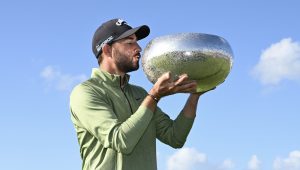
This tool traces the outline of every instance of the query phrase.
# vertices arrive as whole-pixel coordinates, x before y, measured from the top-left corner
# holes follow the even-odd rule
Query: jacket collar
[[[91,78],[95,78],[103,80],[106,84],[107,83],[112,86],[116,86],[121,87],[121,76],[119,75],[111,74],[105,71],[98,68],[93,68],[92,71]],[[127,85],[129,83],[130,75],[126,74],[125,75],[125,81],[123,86]]]

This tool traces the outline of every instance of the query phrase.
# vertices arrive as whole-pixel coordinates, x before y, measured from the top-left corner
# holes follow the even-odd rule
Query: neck
[[[120,75],[122,78],[123,80],[123,76],[124,77],[126,73],[125,73],[121,71],[119,71],[119,70],[116,66],[116,65],[109,64],[104,62],[101,63],[99,68],[104,71],[108,72],[108,73],[116,75]]]
[[[125,80],[125,75],[126,73],[119,70],[117,66],[114,62],[112,58],[113,57],[103,56],[104,57],[101,63],[100,64],[99,69],[107,72],[111,74],[117,75],[121,76],[121,87],[124,84]]]
[[[101,64],[99,68],[99,69],[107,72],[111,74],[118,75],[122,76],[121,77],[121,84],[119,85],[123,86],[125,82],[125,75],[126,73],[118,71],[119,70],[112,68],[114,67],[108,67],[107,65],[103,64]]]

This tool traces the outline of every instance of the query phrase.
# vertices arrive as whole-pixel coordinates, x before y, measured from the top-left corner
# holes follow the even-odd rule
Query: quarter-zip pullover
[[[183,147],[194,120],[193,118],[186,118],[181,112],[175,120],[171,120],[170,117],[157,107],[155,112],[141,105],[142,102],[148,93],[141,87],[129,84],[129,80],[130,76],[126,74],[123,88],[120,87],[121,76],[108,73],[99,69],[93,69],[91,78],[75,87],[72,92],[70,98],[71,119],[75,127],[80,147],[81,157],[83,161],[82,166],[83,170],[157,170],[156,159],[156,138],[165,143],[175,148]]]

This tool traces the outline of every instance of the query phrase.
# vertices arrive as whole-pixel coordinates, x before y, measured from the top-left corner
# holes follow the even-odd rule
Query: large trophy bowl
[[[197,92],[203,92],[213,88],[224,82],[232,67],[233,61],[233,52],[228,42],[224,38],[214,35],[198,33],[182,33],[178,34],[163,36],[155,38],[148,43],[142,56],[142,67],[148,79],[154,84],[160,76],[166,72],[171,72],[172,77],[175,79],[180,75],[186,73],[190,80],[197,80]]]

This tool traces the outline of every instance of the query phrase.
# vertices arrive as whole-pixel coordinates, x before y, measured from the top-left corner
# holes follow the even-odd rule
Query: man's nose
[[[140,53],[142,50],[142,49],[137,42],[136,46],[137,44],[137,48],[135,50],[136,53]]]

